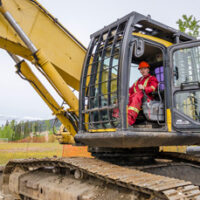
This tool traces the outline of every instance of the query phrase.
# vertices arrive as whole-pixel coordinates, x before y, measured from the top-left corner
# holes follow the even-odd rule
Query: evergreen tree
[[[9,142],[10,141],[12,140],[12,135],[13,137],[14,132],[11,127],[11,125],[8,125],[4,127],[4,138],[7,138]]]
[[[47,131],[50,131],[51,127],[50,120],[45,120],[45,126]]]
[[[29,121],[26,121],[24,124],[24,138],[28,137],[30,134]]]
[[[5,126],[1,128],[0,133],[0,138],[8,139],[8,141],[11,141],[14,134],[14,130],[12,129],[11,124],[10,125],[8,121]]]
[[[38,132],[41,133],[42,131],[42,124],[40,122],[38,125]]]
[[[21,139],[22,137],[22,130],[21,123],[18,123],[16,126],[15,132],[15,136],[14,139],[17,140]]]
[[[16,121],[14,120],[13,119],[10,123],[10,125],[13,131],[15,129]]]
[[[34,123],[36,122],[32,123],[32,131],[34,136],[36,136],[36,123]]]
[[[11,140],[13,140],[15,135],[15,130],[16,122],[17,121],[13,120],[10,122],[10,126],[12,130],[12,136]]]
[[[9,121],[7,119],[5,126],[8,126],[9,125]]]

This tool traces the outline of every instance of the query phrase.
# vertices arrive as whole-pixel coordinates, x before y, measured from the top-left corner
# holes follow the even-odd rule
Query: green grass
[[[29,158],[36,158],[51,157],[56,156],[61,157],[62,155],[63,146],[58,143],[1,143],[0,146],[0,165],[5,165],[8,161],[12,159]]]

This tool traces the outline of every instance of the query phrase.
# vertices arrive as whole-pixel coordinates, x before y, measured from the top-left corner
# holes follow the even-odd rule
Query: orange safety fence
[[[88,147],[84,146],[77,146],[67,145],[63,145],[63,150],[62,157],[93,157],[90,155],[92,154],[88,152]]]

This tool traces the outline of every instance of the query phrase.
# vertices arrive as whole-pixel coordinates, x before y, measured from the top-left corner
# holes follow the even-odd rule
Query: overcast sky
[[[193,15],[198,19],[200,19],[200,0],[169,0],[165,1],[159,0],[99,0],[101,1],[93,0],[75,0],[71,1],[65,0],[37,0],[53,15],[80,41],[87,47],[90,34],[98,30],[116,20],[133,11],[146,15],[150,14],[152,18],[168,25],[177,29],[176,21],[183,15],[181,14]],[[46,119],[52,117],[50,110],[28,83],[20,79],[18,75],[15,72],[14,63],[6,53],[2,50],[0,50],[0,124],[1,122],[1,116],[7,116],[15,118],[22,118],[26,117]],[[61,103],[60,98],[57,102]]]

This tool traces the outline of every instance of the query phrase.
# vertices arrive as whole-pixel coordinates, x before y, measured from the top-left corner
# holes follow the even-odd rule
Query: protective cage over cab
[[[180,108],[184,102],[180,103],[175,96],[181,96],[182,92],[177,94],[172,93],[179,89],[175,87],[177,83],[176,79],[183,71],[183,65],[180,70],[172,61],[178,59],[174,57],[177,54],[173,48],[184,48],[184,44],[189,44],[192,40],[195,45],[199,43],[192,37],[151,19],[150,16],[144,16],[135,12],[133,12],[128,15],[105,27],[101,30],[91,35],[91,41],[88,49],[83,68],[79,96],[79,120],[80,118],[79,132],[75,137],[76,141],[90,146],[127,148],[138,147],[146,147],[172,145],[180,145],[199,144],[200,138],[199,108],[200,102],[200,96],[197,95],[187,104],[187,95],[184,96],[186,100],[184,105],[186,107],[193,103],[198,120],[190,119],[190,127],[185,126],[185,118],[189,118],[187,109],[181,110]],[[138,64],[142,61],[147,61],[150,65],[150,74],[156,77],[159,83],[156,91],[152,93],[153,100],[148,106],[144,99],[143,104],[136,121],[133,126],[129,126],[127,120],[127,112],[129,100],[129,89],[134,82],[141,76],[138,71]],[[196,78],[195,83],[189,90],[200,90],[199,85],[200,79]],[[183,122],[183,126],[176,126],[174,121],[178,114],[182,117],[177,122]],[[200,63],[196,63],[196,73],[200,73]],[[183,88],[188,88],[187,81],[179,84]],[[200,61],[200,54],[196,53],[196,61]],[[191,66],[186,64],[185,69],[187,72],[187,67],[192,71]],[[194,124],[195,128],[191,129]],[[194,82],[192,78],[190,82]]]

